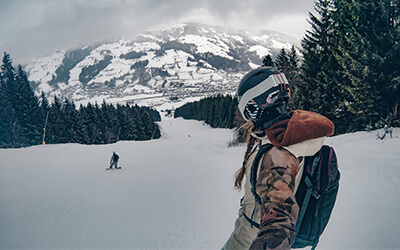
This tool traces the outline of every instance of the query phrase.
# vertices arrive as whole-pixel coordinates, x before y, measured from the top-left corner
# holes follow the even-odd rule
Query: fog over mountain
[[[188,22],[195,22],[216,25],[255,32],[266,29],[279,31],[297,38],[301,39],[310,25],[307,20],[309,11],[313,11],[314,0],[278,1],[270,1],[256,0],[252,1],[230,0],[193,0],[189,1],[177,0],[164,1],[160,0],[60,0],[54,1],[32,0],[1,0],[0,5],[0,22],[5,25],[0,25],[0,45],[1,51],[11,54],[15,65],[21,64],[26,65],[30,60],[47,55],[51,52],[79,47],[85,44],[124,37],[128,39],[135,39],[137,35],[155,27],[169,27],[177,23]]]

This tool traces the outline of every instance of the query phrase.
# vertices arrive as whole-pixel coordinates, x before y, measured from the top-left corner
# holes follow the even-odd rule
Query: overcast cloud
[[[130,39],[151,28],[162,26],[169,26],[177,23],[190,21],[256,32],[265,29],[280,31],[300,39],[309,27],[307,20],[309,11],[313,11],[314,0],[175,0],[59,0],[0,0],[0,51],[10,53],[15,64],[23,64],[34,58],[50,54],[57,50],[67,49],[104,40],[114,40],[124,37]]]

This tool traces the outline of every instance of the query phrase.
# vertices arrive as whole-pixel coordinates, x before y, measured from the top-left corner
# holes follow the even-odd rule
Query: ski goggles
[[[275,90],[269,93],[265,93],[249,101],[247,105],[245,107],[244,112],[243,112],[246,119],[250,119],[254,121],[260,118],[265,109],[269,108],[273,106],[278,106],[282,104],[282,102],[287,101],[289,98],[289,94],[287,95],[282,96],[281,91],[279,90]]]
[[[286,78],[283,74],[279,74],[279,78],[276,74],[268,78],[255,87],[246,92],[243,96],[239,102],[239,109],[242,113],[243,117],[248,120],[251,119],[254,121],[258,118],[260,118],[264,110],[270,107],[274,106],[279,105],[283,102],[287,102],[290,98],[290,89],[287,82]],[[263,89],[269,89],[260,95],[254,97],[249,99],[250,96],[260,92]],[[247,103],[243,103],[246,101],[247,99]]]

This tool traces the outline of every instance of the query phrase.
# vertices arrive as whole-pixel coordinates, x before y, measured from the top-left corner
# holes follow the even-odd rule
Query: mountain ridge
[[[54,96],[68,99],[80,104],[105,101],[113,103],[121,103],[125,102],[156,107],[168,102],[176,102],[190,97],[221,93],[227,93],[235,91],[237,83],[245,72],[260,65],[263,57],[268,54],[275,56],[283,48],[288,49],[293,45],[299,45],[296,39],[278,32],[268,31],[262,31],[258,36],[248,32],[196,23],[183,23],[167,28],[150,30],[137,36],[134,40],[122,38],[117,41],[98,43],[71,50],[55,52],[49,56],[36,59],[29,63],[25,69],[37,95],[44,91],[51,101]]]

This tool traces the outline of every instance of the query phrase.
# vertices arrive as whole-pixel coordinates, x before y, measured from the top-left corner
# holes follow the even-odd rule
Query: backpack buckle
[[[313,189],[312,194],[313,197],[318,200],[321,196],[319,192],[317,190]]]

